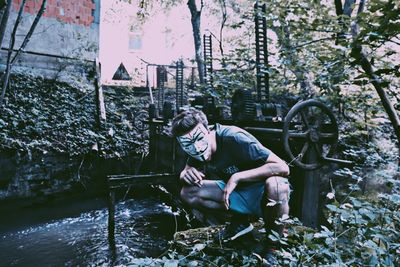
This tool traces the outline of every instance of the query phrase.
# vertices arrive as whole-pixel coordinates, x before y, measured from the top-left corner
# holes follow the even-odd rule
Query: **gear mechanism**
[[[256,116],[256,104],[254,99],[253,98],[251,91],[242,89],[240,89],[235,91],[232,98],[231,107],[232,119],[235,121],[239,121],[254,120]]]

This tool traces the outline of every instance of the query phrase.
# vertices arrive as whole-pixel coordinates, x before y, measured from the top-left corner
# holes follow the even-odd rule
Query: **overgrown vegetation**
[[[338,191],[332,187],[330,192],[325,196],[327,202],[325,214],[328,224],[317,230],[311,228],[303,227],[297,218],[284,218],[279,221],[286,225],[288,230],[284,237],[280,237],[275,233],[270,237],[280,244],[281,248],[277,252],[278,266],[399,266],[400,262],[400,211],[400,184],[399,177],[384,177],[385,182],[385,192],[364,194],[361,185],[364,179],[360,176],[359,169],[354,170],[342,169],[337,171],[337,175],[348,181],[348,188]],[[136,266],[259,266],[263,264],[261,255],[247,249],[233,249],[226,248],[224,253],[222,248],[218,252],[208,249],[213,241],[211,237],[206,239],[199,237],[189,249],[182,249],[181,241],[172,242],[170,247],[160,258],[151,258],[135,259],[130,262]]]
[[[93,89],[74,88],[66,83],[20,75],[12,76],[12,91],[8,96],[6,105],[1,109],[0,124],[0,149],[14,149],[30,153],[35,152],[46,153],[50,152],[65,153],[72,155],[79,155],[87,153],[99,142],[104,156],[109,157],[118,157],[133,153],[139,153],[146,152],[147,144],[143,132],[138,132],[133,124],[134,114],[143,109],[144,105],[140,99],[134,97],[129,89],[119,88],[117,94],[112,88],[105,93],[106,102],[107,122],[102,131],[95,128],[95,95]]]

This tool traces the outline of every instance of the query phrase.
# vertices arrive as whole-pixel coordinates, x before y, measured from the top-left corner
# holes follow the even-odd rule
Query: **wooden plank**
[[[178,183],[178,174],[164,173],[158,174],[153,174],[131,175],[113,175],[107,176],[109,184],[110,189],[121,187],[125,187],[139,184],[144,185],[163,184]]]
[[[270,134],[275,136],[282,137],[283,131],[282,129],[267,128],[255,127],[244,127],[244,129],[250,132],[257,132],[266,134]]]
[[[101,125],[105,122],[106,122],[106,114],[104,100],[103,89],[100,82],[101,72],[101,68],[100,63],[96,57],[95,66],[95,68],[96,72],[94,86],[95,84],[96,102],[96,120],[97,124],[101,129]]]
[[[114,190],[110,190],[109,192],[108,199],[108,237],[109,243],[111,247],[115,247],[115,194]]]

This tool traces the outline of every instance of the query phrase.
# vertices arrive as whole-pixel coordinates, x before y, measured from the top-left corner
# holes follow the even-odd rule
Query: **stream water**
[[[116,205],[116,229],[115,234],[116,254],[113,254],[108,242],[107,227],[108,213],[103,199],[100,203],[83,203],[83,205],[96,207],[94,209],[76,214],[76,215],[39,222],[27,226],[26,223],[16,222],[14,227],[0,227],[0,266],[97,266],[128,265],[132,259],[150,256],[155,258],[168,248],[168,242],[172,237],[177,227],[177,219],[170,207],[164,204],[156,197],[143,199],[131,200],[120,202]],[[62,213],[64,208],[67,212],[67,207],[60,206],[54,209]],[[31,215],[41,213],[32,211]]]

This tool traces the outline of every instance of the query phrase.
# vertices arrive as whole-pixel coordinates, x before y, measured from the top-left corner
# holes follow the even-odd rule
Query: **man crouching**
[[[245,130],[235,126],[229,126],[217,124],[209,128],[207,119],[204,113],[194,109],[190,109],[179,114],[172,120],[172,133],[177,139],[183,150],[190,156],[184,169],[180,174],[180,178],[184,185],[181,191],[181,197],[191,207],[201,210],[227,211],[232,214],[231,222],[224,230],[222,238],[225,241],[233,240],[252,231],[253,227],[248,220],[248,215],[255,215],[264,219],[267,236],[274,230],[282,235],[283,226],[275,224],[275,220],[289,213],[289,183],[285,177],[289,175],[289,168],[287,164],[270,150],[266,148],[253,136]],[[273,261],[272,242],[268,241],[265,257],[267,261]]]

